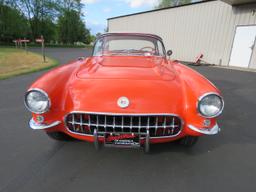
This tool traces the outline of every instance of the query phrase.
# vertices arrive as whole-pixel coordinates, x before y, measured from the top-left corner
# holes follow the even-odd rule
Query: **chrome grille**
[[[150,137],[156,137],[175,136],[179,134],[182,128],[182,121],[178,116],[165,114],[106,114],[102,114],[82,113],[79,112],[75,113],[71,113],[65,118],[67,128],[72,132],[75,133],[89,135],[93,135],[94,129],[97,129],[98,134],[113,133],[132,133],[141,135],[145,135],[148,129],[150,133]]]

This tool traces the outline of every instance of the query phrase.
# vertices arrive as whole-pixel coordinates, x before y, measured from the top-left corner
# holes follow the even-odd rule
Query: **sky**
[[[99,32],[104,32],[104,29],[108,28],[107,27],[107,18],[108,18],[134,13],[145,11],[153,9],[156,4],[157,4],[158,0],[82,0],[82,3],[86,4],[83,10],[84,18],[87,28],[90,28],[92,34],[95,34]]]

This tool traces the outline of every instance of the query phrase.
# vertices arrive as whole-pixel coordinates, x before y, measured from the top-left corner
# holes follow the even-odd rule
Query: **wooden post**
[[[43,61],[46,62],[45,52],[45,48],[44,39],[43,35],[41,35],[42,45],[42,49]]]
[[[24,37],[24,42],[25,46],[26,54],[28,54],[27,46],[27,42],[25,38]]]
[[[21,50],[23,48],[21,39],[19,39],[20,45]]]
[[[16,50],[17,48],[17,40],[13,40],[13,41],[15,44]]]
[[[36,40],[37,43],[41,43],[41,51],[43,58],[43,62],[46,62],[45,49],[44,38],[42,34],[41,37],[37,39]]]

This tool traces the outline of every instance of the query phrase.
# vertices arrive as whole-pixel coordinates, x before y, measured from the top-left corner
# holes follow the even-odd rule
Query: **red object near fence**
[[[40,38],[36,39],[37,44],[38,43],[40,43],[44,42],[44,39],[38,39]]]
[[[200,64],[200,62],[202,59],[204,55],[201,53],[196,57],[196,59],[195,63],[198,64]]]
[[[24,39],[23,40],[19,40],[20,42],[25,43],[29,43],[30,41],[31,40]]]

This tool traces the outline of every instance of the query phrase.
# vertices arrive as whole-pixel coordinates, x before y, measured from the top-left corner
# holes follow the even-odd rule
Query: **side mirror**
[[[170,57],[173,53],[173,51],[172,50],[168,50],[167,53],[168,56]]]
[[[85,59],[85,57],[80,57],[79,56],[78,61],[81,61]]]

